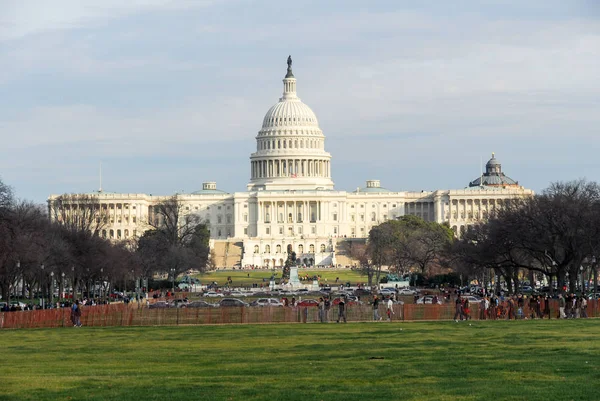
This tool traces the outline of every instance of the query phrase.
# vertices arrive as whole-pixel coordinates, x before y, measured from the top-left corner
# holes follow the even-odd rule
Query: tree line
[[[489,284],[493,278],[498,292],[502,281],[510,293],[519,291],[523,281],[536,282],[535,277],[544,276],[550,287],[575,293],[585,290],[585,283],[597,283],[598,267],[600,260],[600,187],[597,183],[584,180],[553,183],[541,193],[530,197],[513,198],[506,201],[503,207],[492,212],[488,219],[469,226],[459,240],[448,225],[425,221],[415,216],[406,216],[378,225],[371,230],[367,242],[349,241],[347,247],[348,254],[358,261],[370,284],[379,282],[382,265],[403,274],[411,272],[430,277],[444,273],[451,273],[462,276],[467,284],[472,278]]]
[[[134,281],[140,286],[143,278],[151,279],[156,273],[174,277],[190,269],[205,270],[209,257],[209,230],[197,216],[185,214],[181,203],[176,196],[166,199],[154,208],[153,221],[147,221],[147,229],[140,238],[114,242],[102,237],[101,233],[110,223],[109,213],[93,194],[62,195],[54,200],[46,207],[16,198],[11,188],[0,180],[0,294],[3,300],[10,300],[11,295],[32,299],[38,297],[50,300],[55,294],[70,293],[75,296],[107,297],[113,289],[132,289]]]

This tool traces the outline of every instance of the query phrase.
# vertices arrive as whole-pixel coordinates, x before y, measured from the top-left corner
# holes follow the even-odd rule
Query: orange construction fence
[[[322,317],[324,321],[336,321],[338,317],[338,307],[333,307],[322,316],[316,307],[237,307],[205,308],[176,308],[150,309],[142,304],[128,304],[117,303],[108,305],[88,306],[82,307],[81,323],[85,326],[152,326],[175,325],[272,323],[303,323],[320,322]],[[69,307],[60,309],[38,310],[0,313],[0,329],[33,328],[52,328],[72,326]],[[441,305],[394,304],[391,321],[447,320],[455,319],[455,305],[450,303]],[[370,305],[353,305],[346,308],[346,321],[367,321],[374,320],[374,311]],[[477,304],[470,309],[470,318],[476,320],[483,318],[490,319],[508,319],[508,313],[505,308],[503,315],[496,309],[493,316],[489,313],[483,316]],[[598,301],[589,301],[586,312],[588,317],[600,317]],[[558,315],[558,301],[552,300],[550,307],[550,318],[555,319]],[[382,321],[388,319],[385,306],[379,305],[378,314]],[[526,305],[522,318],[531,318],[531,312]],[[515,318],[519,318],[515,311]]]

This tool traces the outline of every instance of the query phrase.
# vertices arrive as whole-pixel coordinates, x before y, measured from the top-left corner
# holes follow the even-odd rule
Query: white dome
[[[269,109],[263,119],[262,127],[256,136],[257,144],[256,151],[250,155],[251,169],[251,179],[248,185],[248,190],[332,190],[334,185],[331,179],[330,155],[325,149],[325,137],[319,127],[317,118],[314,112],[296,96],[296,80],[291,70],[291,57],[288,57],[288,70],[283,82],[283,95],[276,104]]]
[[[288,126],[313,127],[318,128],[318,122],[316,116],[309,106],[303,103],[297,98],[293,100],[283,99],[269,109],[264,118],[262,126],[263,129],[277,127]]]

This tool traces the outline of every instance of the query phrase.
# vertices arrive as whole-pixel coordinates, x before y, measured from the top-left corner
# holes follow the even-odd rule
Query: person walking
[[[321,323],[324,323],[325,322],[324,318],[325,320],[324,314],[325,316],[325,305],[323,297],[320,297],[319,300],[318,305],[318,309],[319,319]]]
[[[325,297],[324,300],[324,318],[325,322],[328,322],[329,320],[329,312],[331,308],[331,302],[329,297]]]
[[[542,316],[542,318],[547,315],[549,320],[550,318],[551,320],[550,303],[550,299],[549,295],[545,295],[544,300],[544,310]]]
[[[346,301],[345,296],[341,296],[338,305],[338,315],[337,322],[338,324],[342,318],[345,324],[346,322],[347,324],[346,317]]]
[[[460,294],[458,294],[458,295],[455,302],[455,310],[454,321],[457,322],[458,322],[458,317],[460,317],[460,320],[463,320],[463,307],[462,300]]]
[[[581,305],[581,318],[588,318],[587,311],[588,301],[586,296],[582,296]]]
[[[379,302],[380,302],[377,296],[378,295],[374,295],[373,302],[372,301],[373,311],[373,320],[375,321],[382,320],[382,319],[379,315],[379,309],[378,311],[379,306]]]
[[[559,311],[558,318],[566,319],[565,308],[566,302],[562,294],[559,294]]]
[[[386,311],[387,315],[387,319],[388,321],[392,321],[392,315],[394,315],[395,314],[393,308],[393,297],[391,296],[388,298]]]
[[[72,307],[71,312],[71,317],[74,327],[81,327],[81,319],[80,321],[81,315],[81,309],[79,305],[79,300],[76,300]]]

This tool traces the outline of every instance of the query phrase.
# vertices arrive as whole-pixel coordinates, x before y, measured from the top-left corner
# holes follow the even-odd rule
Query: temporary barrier
[[[323,321],[336,322],[340,311],[334,306],[321,317],[316,307],[228,307],[206,308],[175,308],[151,309],[141,304],[132,303],[128,304],[116,303],[108,305],[88,306],[82,307],[81,323],[85,326],[152,326],[175,325],[284,323],[310,323]],[[9,329],[23,328],[62,327],[72,326],[69,308],[11,312],[0,313],[0,328]],[[455,318],[455,304],[449,303],[444,305],[394,304],[391,321],[448,320]],[[347,307],[345,313],[347,321],[372,321],[375,317],[372,305],[353,305]],[[488,314],[484,316],[479,309],[479,304],[471,305],[470,318],[476,320],[483,318],[492,319],[508,319],[507,307],[502,308],[503,313],[499,314],[497,309],[494,316]],[[587,309],[587,317],[599,317],[600,313],[597,301],[589,301]],[[550,318],[555,319],[558,315],[558,302],[553,299],[550,303]],[[381,320],[387,320],[386,308],[381,304],[377,311]],[[525,305],[522,316],[517,316],[515,307],[515,317],[530,318],[532,311]]]

